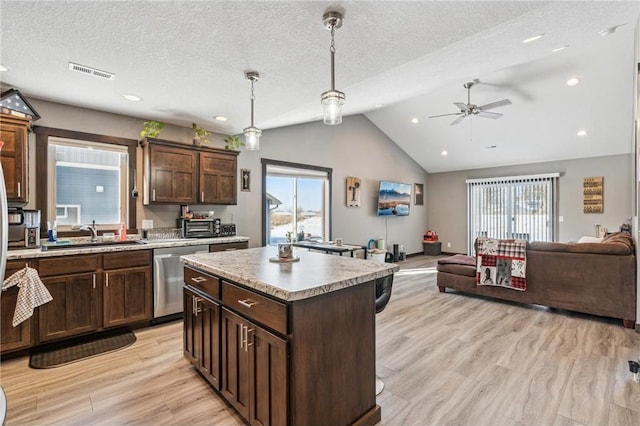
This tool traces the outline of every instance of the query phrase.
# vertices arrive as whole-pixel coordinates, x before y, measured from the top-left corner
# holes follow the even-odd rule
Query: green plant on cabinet
[[[225,144],[224,149],[227,150],[232,150],[237,149],[245,145],[245,143],[241,140],[239,136],[229,136],[224,139]]]
[[[143,129],[140,133],[140,138],[156,138],[160,135],[160,131],[164,128],[164,123],[162,122],[151,121],[147,121],[143,123]]]
[[[207,137],[207,136],[211,134],[210,132],[206,130],[202,127],[198,127],[196,123],[192,123],[192,127],[194,134],[194,142],[198,145],[201,143],[208,143],[209,141]]]

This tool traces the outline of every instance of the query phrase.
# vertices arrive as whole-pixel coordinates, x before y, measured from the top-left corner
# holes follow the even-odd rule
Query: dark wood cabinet
[[[144,148],[145,184],[144,188],[145,204],[154,203],[177,203],[192,204],[197,202],[197,153],[190,149],[170,146],[162,144],[147,143]]]
[[[0,160],[4,174],[8,201],[24,204],[28,202],[28,132],[29,120],[24,118],[4,114],[0,114],[0,139],[5,143],[0,152]]]
[[[129,252],[107,253],[103,256],[104,274],[103,297],[103,327],[106,328],[125,325],[141,321],[151,320],[152,312],[151,250]]]
[[[27,319],[15,327],[12,325],[19,289],[16,285],[2,292],[0,298],[1,305],[0,308],[0,351],[3,352],[21,349],[31,346],[33,341],[31,329],[32,318]],[[31,266],[31,261],[8,261],[5,271],[5,277],[9,277],[26,266]]]
[[[235,205],[237,202],[237,158],[235,154],[200,152],[199,163],[199,179],[200,203],[211,204],[226,204]]]
[[[39,307],[39,320],[38,337],[39,343],[89,332],[96,331],[99,327],[97,308],[98,278],[96,273],[86,273],[65,276],[42,278],[43,282],[53,297],[53,300]]]
[[[222,308],[222,393],[233,406],[253,425],[287,425],[288,386],[287,357],[287,342],[244,318],[224,308]]]
[[[230,251],[234,250],[247,249],[248,247],[248,241],[243,242],[229,243],[211,244],[209,247],[209,252]]]
[[[184,288],[184,355],[193,365],[197,367],[205,379],[216,389],[220,390],[220,307],[216,302],[188,288]]]
[[[144,181],[143,204],[220,204],[224,205],[237,204],[237,151],[228,151],[215,148],[189,146],[184,144],[155,139],[140,141],[143,147]]]

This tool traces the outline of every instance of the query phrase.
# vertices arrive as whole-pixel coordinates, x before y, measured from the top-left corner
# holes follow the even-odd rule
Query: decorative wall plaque
[[[583,213],[603,213],[603,206],[604,202],[603,193],[603,177],[590,177],[584,178],[583,187]]]

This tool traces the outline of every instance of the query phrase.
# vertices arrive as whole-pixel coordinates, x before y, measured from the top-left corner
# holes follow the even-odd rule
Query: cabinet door
[[[218,304],[204,298],[198,298],[196,301],[196,312],[198,327],[198,336],[201,342],[201,350],[199,368],[204,377],[210,382],[212,386],[218,390],[220,389],[220,308]]]
[[[28,165],[27,160],[27,134],[28,120],[16,117],[8,117],[4,115],[0,117],[0,140],[4,141],[4,145],[0,153],[0,160],[4,174],[7,196],[8,201],[24,203],[28,203],[27,188]]]
[[[0,309],[0,351],[5,352],[28,347],[32,344],[31,331],[32,317],[26,320],[14,327],[12,325],[19,289],[16,285],[6,290],[1,292],[0,300],[1,304]],[[29,264],[28,262],[22,261],[8,261],[4,276],[9,277]]]
[[[199,180],[200,187],[199,202],[209,204],[236,204],[237,200],[236,196],[237,192],[237,157],[234,155],[227,155],[220,153],[216,153],[200,152],[200,167]]]
[[[249,322],[222,307],[221,321],[222,329],[222,368],[221,373],[222,383],[221,392],[225,397],[237,410],[245,419],[249,419],[250,394],[249,391],[249,353],[244,341],[244,327],[249,325]]]
[[[195,296],[194,292],[185,287],[183,291],[184,297],[184,319],[183,326],[184,330],[183,337],[183,353],[185,358],[191,363],[196,366],[199,366],[199,348],[196,342],[198,333],[197,326],[197,322],[195,302]]]
[[[249,330],[249,342],[251,394],[250,405],[250,424],[263,426],[286,425],[287,421],[288,386],[287,353],[287,342],[259,327],[251,325]]]
[[[53,297],[52,301],[39,307],[39,341],[42,342],[97,330],[98,328],[96,274],[79,274],[75,275],[44,278],[43,282]]]
[[[148,147],[150,158],[150,202],[155,203],[193,203],[197,202],[196,195],[197,178],[196,174],[197,166],[197,155],[193,150],[152,144]]]
[[[103,294],[103,324],[104,328],[124,325],[140,321],[151,320],[151,270],[149,266],[128,269],[105,271]]]

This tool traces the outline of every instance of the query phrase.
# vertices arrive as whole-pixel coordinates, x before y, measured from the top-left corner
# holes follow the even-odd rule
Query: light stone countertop
[[[303,299],[353,286],[390,275],[399,270],[399,265],[388,263],[379,263],[369,260],[333,255],[301,249],[294,249],[294,256],[300,257],[300,261],[289,263],[274,263],[269,261],[269,257],[277,257],[277,247],[263,247],[237,251],[208,253],[181,256],[181,260],[188,265],[246,286],[284,301],[291,301]]]
[[[228,237],[206,238],[197,239],[197,238],[174,240],[148,240],[144,242],[136,240],[135,235],[132,240],[141,242],[137,244],[126,244],[120,245],[116,244],[92,247],[81,247],[73,248],[73,244],[63,249],[43,250],[40,248],[8,250],[7,255],[7,260],[15,260],[31,258],[41,258],[61,256],[68,256],[86,254],[154,249],[172,247],[180,247],[194,245],[204,245],[243,242],[249,241],[250,237],[238,236]]]

